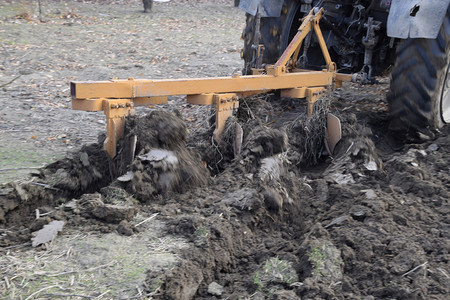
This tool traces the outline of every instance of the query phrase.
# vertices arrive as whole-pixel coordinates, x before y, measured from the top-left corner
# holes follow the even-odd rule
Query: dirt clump
[[[28,239],[30,233],[29,226],[34,227],[33,223],[34,219],[40,217],[34,211],[40,211],[45,213],[49,207],[53,207],[65,202],[66,200],[83,195],[85,193],[93,192],[108,184],[111,180],[108,164],[109,159],[103,149],[101,140],[100,143],[85,146],[63,159],[57,161],[35,172],[31,178],[20,183],[15,182],[1,186],[0,203],[0,222],[6,225],[20,228],[20,235],[14,234],[11,236],[5,235],[1,243],[7,245]],[[61,219],[61,214],[53,214],[57,218]]]
[[[75,200],[78,208],[82,213],[93,217],[108,223],[119,223],[123,220],[129,221],[133,219],[136,213],[136,209],[132,206],[108,204],[105,204],[102,200],[102,195],[98,193],[93,194],[83,194],[79,200]]]
[[[188,130],[182,119],[173,113],[161,111],[155,111],[145,116],[133,117],[128,120],[126,124],[124,141],[122,149],[130,149],[129,151],[125,151],[119,157],[120,162],[119,173],[129,172],[126,180],[125,189],[136,196],[141,201],[146,201],[157,195],[173,192],[182,192],[191,187],[205,185],[208,181],[209,173],[199,153],[192,149],[188,149],[186,145]],[[128,148],[133,145],[133,149]]]

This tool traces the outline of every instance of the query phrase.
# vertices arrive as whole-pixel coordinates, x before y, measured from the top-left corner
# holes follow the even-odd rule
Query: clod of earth
[[[215,296],[221,296],[223,293],[223,286],[215,282],[212,282],[212,283],[208,285],[208,293]]]
[[[156,111],[146,116],[138,117],[132,117],[127,121],[121,154],[117,159],[119,175],[126,172],[126,176],[121,176],[118,180],[124,182],[129,181],[125,189],[134,194],[141,201],[148,201],[153,195],[175,192],[181,192],[190,186],[197,186],[207,184],[209,171],[204,166],[199,153],[191,149],[186,148],[185,143],[187,136],[187,128],[181,119],[177,116],[168,112]],[[128,145],[130,140],[136,140],[136,148],[131,152],[136,152],[136,158],[130,156]]]

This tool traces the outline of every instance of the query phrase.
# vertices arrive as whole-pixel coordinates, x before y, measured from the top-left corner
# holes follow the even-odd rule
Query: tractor
[[[450,122],[449,64],[450,58],[450,0],[266,0],[240,0],[239,8],[246,12],[246,25],[242,35],[244,42],[242,56],[245,62],[243,74],[252,74],[252,69],[259,69],[276,62],[297,32],[302,20],[312,8],[324,8],[324,14],[320,26],[332,61],[336,63],[338,72],[353,74],[362,83],[376,83],[375,76],[391,71],[390,91],[387,96],[390,118],[389,129],[395,133],[400,133],[409,140],[420,140],[432,138],[441,127]],[[310,34],[305,38],[296,63],[300,69],[321,70],[325,64],[320,48],[319,40]]]
[[[442,126],[450,122],[450,78],[449,74],[450,46],[450,0],[328,0],[240,0],[239,7],[246,12],[246,25],[242,35],[244,42],[242,54],[245,64],[242,75],[236,73],[229,77],[176,79],[134,79],[93,82],[71,82],[72,109],[92,111],[104,111],[107,121],[107,136],[105,148],[111,158],[116,157],[116,146],[123,133],[125,117],[134,113],[134,105],[165,104],[168,96],[185,95],[187,103],[214,106],[216,113],[215,139],[220,140],[227,119],[239,107],[239,98],[277,90],[283,98],[306,99],[308,106],[308,115],[312,115],[315,103],[327,89],[341,86],[343,81],[357,81],[361,83],[376,83],[375,76],[391,68],[390,91],[387,96],[390,114],[389,130],[407,140],[420,140],[433,138]],[[327,143],[330,155],[340,138],[340,122],[329,114]]]

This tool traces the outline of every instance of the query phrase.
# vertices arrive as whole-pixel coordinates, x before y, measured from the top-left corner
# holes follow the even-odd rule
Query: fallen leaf
[[[64,225],[64,221],[53,221],[46,225],[40,230],[34,233],[32,233],[36,235],[31,239],[32,241],[32,246],[35,247],[42,244],[46,243],[54,239],[60,230],[61,232]]]

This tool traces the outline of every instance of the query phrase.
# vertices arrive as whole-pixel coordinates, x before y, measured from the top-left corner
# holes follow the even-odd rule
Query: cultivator
[[[214,134],[216,139],[220,139],[224,129],[226,120],[239,105],[239,98],[255,94],[268,92],[274,90],[281,90],[281,96],[300,99],[306,98],[308,105],[308,114],[312,115],[314,103],[325,91],[334,84],[339,87],[343,81],[351,81],[351,75],[340,74],[336,72],[336,64],[332,62],[319,26],[319,22],[323,15],[323,9],[317,10],[313,9],[304,19],[297,33],[285,51],[277,62],[262,69],[252,69],[253,75],[245,76],[234,75],[230,77],[183,79],[151,80],[137,79],[103,81],[97,82],[71,82],[72,108],[77,110],[94,111],[104,111],[107,121],[107,138],[105,142],[105,149],[111,158],[115,157],[117,142],[123,135],[125,117],[134,113],[134,107],[141,105],[153,105],[167,103],[167,97],[175,95],[186,95],[187,103],[202,105],[214,105],[216,112],[216,129]],[[298,69],[296,65],[302,44],[307,35],[312,31],[316,34],[326,65],[322,71],[314,71]]]

